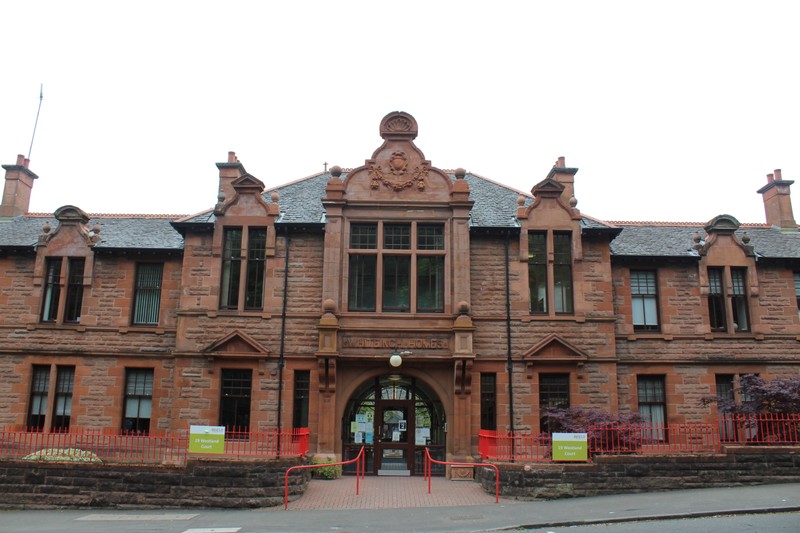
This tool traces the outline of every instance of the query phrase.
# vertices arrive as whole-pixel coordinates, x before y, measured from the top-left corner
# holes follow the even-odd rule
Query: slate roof
[[[646,257],[699,258],[698,252],[693,249],[694,242],[693,235],[698,232],[703,242],[706,237],[704,224],[656,223],[614,223],[623,229],[611,243],[612,257]],[[746,232],[750,239],[749,244],[754,247],[757,258],[773,259],[777,258],[800,259],[800,231],[787,231],[765,225],[743,224],[735,233],[740,240]]]
[[[580,225],[584,233],[612,235],[611,252],[615,258],[630,258],[637,257],[698,259],[698,254],[693,248],[693,236],[697,231],[704,240],[705,234],[702,223],[606,222],[583,215]],[[198,214],[177,219],[166,216],[130,215],[96,215],[90,219],[89,228],[99,222],[101,240],[95,249],[183,250],[183,239],[177,228],[199,225],[207,226],[216,222],[213,208]],[[526,208],[534,201],[532,196],[475,174],[468,173],[465,178],[470,187],[470,197],[474,202],[470,217],[470,227],[487,229],[502,228],[517,229],[520,225],[515,218],[518,197],[522,194]],[[264,197],[269,203],[273,192],[278,192],[281,211],[277,224],[303,224],[324,225],[325,213],[321,200],[325,194],[324,190],[332,174],[324,172],[264,191]],[[762,224],[743,224],[736,233],[740,238],[747,232],[758,258],[800,259],[800,232],[782,230]],[[0,221],[0,247],[35,247],[43,225],[48,220],[54,229],[58,222],[51,216],[33,214]]]
[[[470,186],[470,197],[474,202],[470,219],[470,227],[484,227],[515,228],[519,226],[515,218],[518,197],[522,194],[525,198],[525,207],[534,202],[532,197],[516,190],[474,174],[467,174],[464,179]],[[266,190],[262,196],[269,202],[273,192],[278,192],[281,215],[277,223],[306,224],[319,224],[325,222],[325,213],[321,200],[325,195],[325,188],[331,177],[330,172],[324,172],[284,185]],[[186,224],[213,222],[213,213],[203,213],[181,221]],[[343,182],[347,175],[343,173],[340,178]],[[455,180],[455,176],[451,174],[450,179]]]
[[[104,215],[91,218],[88,224],[89,229],[99,224],[101,241],[93,248],[97,250],[125,249],[181,251],[183,247],[183,237],[169,224],[175,218],[167,217],[124,215]],[[52,216],[38,215],[28,215],[15,217],[0,224],[0,247],[25,248],[35,248],[45,223],[49,222],[54,231],[59,222]]]

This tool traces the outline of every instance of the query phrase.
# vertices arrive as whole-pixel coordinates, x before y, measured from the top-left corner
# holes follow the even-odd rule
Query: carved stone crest
[[[369,167],[369,175],[371,179],[371,189],[378,189],[382,183],[387,187],[395,191],[400,191],[411,186],[415,186],[420,191],[425,190],[425,184],[424,179],[427,177],[429,169],[426,165],[421,165],[412,170],[408,169],[408,159],[404,151],[395,151],[390,156],[387,167],[385,169],[379,164],[374,164]]]

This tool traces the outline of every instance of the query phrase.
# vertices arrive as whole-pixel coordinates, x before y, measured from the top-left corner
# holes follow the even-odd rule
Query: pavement
[[[270,526],[279,527],[273,531],[301,532],[314,531],[360,532],[475,532],[526,529],[646,520],[773,512],[796,512],[800,532],[800,483],[680,490],[539,501],[524,501],[502,498],[495,504],[495,494],[486,494],[477,483],[433,478],[429,495],[427,482],[422,478],[391,478],[369,477],[360,481],[359,495],[355,495],[355,480],[352,476],[336,480],[313,480],[303,497],[289,503],[288,510],[281,509],[268,510]],[[369,513],[354,511],[372,509]]]
[[[356,477],[346,477],[336,480],[312,480],[305,494],[290,502],[287,511],[283,506],[248,510],[168,509],[146,510],[110,510],[92,509],[0,511],[0,532],[45,532],[74,533],[114,531],[123,532],[158,531],[168,533],[223,533],[271,532],[294,533],[326,532],[337,533],[411,533],[472,533],[545,528],[549,531],[579,525],[756,513],[790,513],[789,524],[795,519],[800,532],[800,483],[795,483],[703,489],[679,489],[671,491],[627,494],[542,501],[524,501],[502,498],[496,504],[494,494],[486,494],[476,482],[433,478],[429,494],[427,481],[420,477],[402,478],[368,477],[360,481],[356,495]],[[642,529],[653,529],[649,524]]]

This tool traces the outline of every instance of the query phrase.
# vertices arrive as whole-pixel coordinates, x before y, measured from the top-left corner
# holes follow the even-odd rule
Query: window
[[[50,377],[50,367],[43,365],[34,365],[32,369],[32,378],[28,420],[27,424],[30,431],[41,431],[44,429],[47,410],[47,401]]]
[[[75,323],[80,322],[80,318],[84,288],[83,282],[85,263],[85,258],[69,258],[66,262],[61,258],[48,258],[46,262],[46,270],[44,284],[44,295],[41,318],[42,322],[68,322]],[[66,297],[62,303],[61,299],[62,280],[66,280]],[[59,319],[59,313],[63,313],[63,319]]]
[[[54,412],[52,427],[52,431],[68,431],[70,424],[72,401],[75,371],[75,367],[71,366],[57,366],[57,373]]]
[[[716,386],[716,396],[721,400],[732,403],[735,399],[734,386],[735,375],[731,374],[718,374],[715,376]],[[721,441],[729,441],[734,440],[736,433],[735,425],[732,419],[721,414],[720,413],[718,422]]]
[[[796,298],[798,313],[798,318],[800,318],[800,272],[794,272],[794,284],[795,288]]]
[[[246,227],[244,228],[225,228],[223,238],[222,276],[220,292],[220,307],[224,309],[240,309],[240,305],[245,310],[259,310],[263,308],[264,279],[266,268],[266,250],[267,228]],[[247,248],[243,249],[244,242],[248,243]],[[240,283],[244,277],[244,284]]]
[[[294,391],[293,414],[293,428],[308,428],[309,410],[310,384],[310,372],[307,370],[298,370],[294,372]]]
[[[60,298],[60,281],[62,258],[48,258],[46,262],[46,273],[44,285],[44,299],[41,320],[45,322],[55,322],[57,318]]]
[[[653,271],[635,271],[630,272],[631,293],[633,322],[634,330],[645,331],[657,331],[659,328],[658,315],[656,273]]]
[[[152,415],[152,405],[154,370],[145,368],[127,368],[126,373],[126,379],[122,428],[125,433],[148,434]]]
[[[542,413],[540,421],[540,430],[545,433],[549,433],[556,432],[560,429],[555,421],[545,414],[548,409],[565,409],[570,407],[569,382],[569,374],[543,374],[539,374],[539,406]]]
[[[221,392],[220,425],[226,427],[226,433],[248,433],[250,429],[250,410],[252,379],[252,370],[223,369],[221,373]]]
[[[137,266],[135,291],[134,298],[134,311],[133,324],[155,325],[158,323],[163,270],[163,263],[142,263]]]
[[[554,303],[556,313],[573,313],[572,278],[571,239],[570,233],[554,233],[554,264],[553,268],[554,274]]]
[[[665,429],[666,419],[666,409],[665,380],[664,376],[640,375],[637,380],[637,387],[639,412],[648,424],[652,426],[648,435],[650,441],[664,442],[666,437]]]
[[[350,311],[376,311],[407,313],[411,312],[428,313],[444,313],[445,261],[445,245],[444,226],[440,224],[416,223],[354,223],[350,225],[348,307]]]
[[[496,417],[497,393],[496,388],[496,373],[481,373],[480,392],[480,402],[481,429],[492,430],[497,430]]]
[[[571,232],[558,232],[530,231],[528,235],[528,271],[529,277],[530,307],[532,314],[547,314],[552,303],[552,309],[558,314],[569,314],[574,312],[572,268]],[[552,236],[552,265],[547,258],[550,251],[548,240]],[[552,293],[552,302],[548,300]]]
[[[531,313],[547,313],[547,268],[546,233],[540,232],[530,232],[528,235],[529,259],[528,263],[529,275],[529,283],[531,306]]]
[[[733,318],[735,331],[740,331],[745,332],[750,330],[747,300],[746,281],[745,283],[746,273],[746,269],[740,268],[731,268],[732,293],[731,304],[732,304]]]
[[[712,331],[726,331],[726,323],[723,287],[723,269],[719,268],[708,268],[708,274],[709,284],[708,303],[710,327]]]
[[[729,311],[726,306],[725,281],[726,268],[720,267],[709,267],[707,270],[709,283],[708,300],[710,328],[712,332],[725,332],[729,331],[728,319],[732,320],[732,331],[737,332],[745,332],[750,331],[748,300],[746,282],[747,268],[730,268],[730,290],[729,299],[731,308]]]

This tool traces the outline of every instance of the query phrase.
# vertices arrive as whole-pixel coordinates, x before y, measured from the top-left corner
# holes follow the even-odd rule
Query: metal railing
[[[349,460],[329,463],[323,463],[304,465],[297,465],[286,469],[284,485],[284,509],[288,511],[289,481],[289,476],[291,472],[297,470],[321,468],[326,468],[338,466],[343,466],[355,463],[356,467],[356,495],[360,495],[360,481],[365,477],[364,452],[363,445],[355,458]]]
[[[104,429],[83,429],[73,428],[68,431],[45,432],[20,428],[0,429],[0,457],[36,461],[100,462],[184,465],[189,457],[189,437],[186,431],[164,432],[153,432],[146,434]],[[271,430],[260,432],[226,434],[225,453],[213,455],[223,458],[240,458],[251,457],[270,458],[303,456],[307,453],[309,434],[307,427],[281,431]]]
[[[728,414],[720,415],[718,426],[721,442],[725,444],[732,444],[736,443],[756,445],[795,445],[800,444],[800,413],[762,413],[758,414]]]
[[[721,414],[717,423],[623,424],[601,424],[589,425],[586,431],[589,458],[603,454],[711,454],[720,452],[722,445],[738,444],[768,446],[773,445],[800,445],[800,414],[773,413],[745,414]],[[552,462],[552,449],[551,434],[545,433],[532,435],[524,432],[513,433],[488,430],[479,430],[479,453],[482,458],[500,461]]]
[[[470,463],[458,462],[440,461],[432,458],[427,447],[425,449],[424,476],[427,481],[428,489],[428,494],[431,494],[432,465],[435,464],[446,466],[465,467],[471,468],[478,467],[488,467],[494,469],[495,473],[495,481],[496,503],[499,503],[499,489],[500,483],[499,470],[496,465],[488,463]]]

